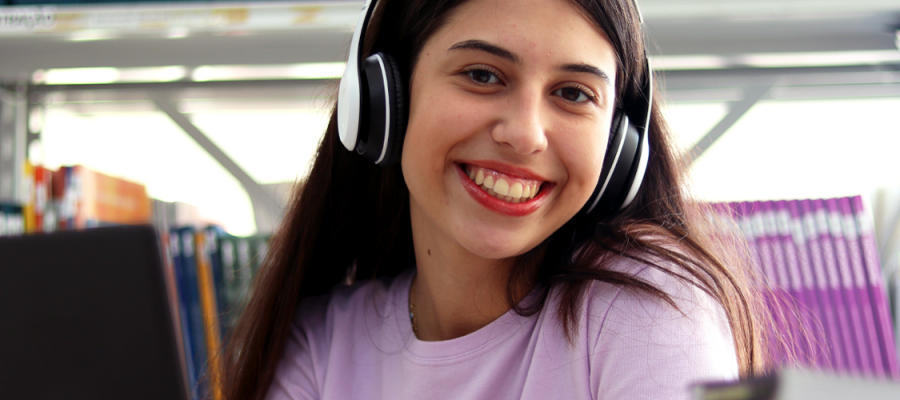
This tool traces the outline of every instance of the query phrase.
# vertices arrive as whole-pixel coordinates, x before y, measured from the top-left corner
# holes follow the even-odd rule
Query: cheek
[[[451,90],[436,91],[415,93],[410,108],[410,115],[403,147],[402,158],[403,162],[423,162],[427,164],[440,165],[445,163],[456,147],[462,146],[479,131],[480,122],[484,120],[482,115],[488,112],[483,107],[479,108],[470,100],[458,95],[454,95]]]
[[[578,192],[578,198],[582,198],[586,201],[597,185],[602,167],[607,145],[608,135],[608,129],[592,127],[587,130],[579,130],[574,128],[569,132],[580,132],[580,135],[572,135],[558,142],[557,146],[560,150],[560,157],[566,165],[567,170],[569,171],[567,184],[573,191]]]

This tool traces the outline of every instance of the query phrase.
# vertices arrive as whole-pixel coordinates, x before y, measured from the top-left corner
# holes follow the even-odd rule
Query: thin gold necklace
[[[414,280],[411,284],[409,294],[409,316],[414,334],[418,338],[417,320],[415,314],[414,293],[413,288]]]

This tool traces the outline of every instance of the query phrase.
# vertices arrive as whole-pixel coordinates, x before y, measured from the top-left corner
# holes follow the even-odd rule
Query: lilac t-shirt
[[[510,311],[476,332],[455,339],[436,342],[419,341],[413,334],[408,314],[408,290],[415,272],[412,268],[391,280],[368,281],[336,288],[327,294],[302,301],[267,398],[274,399],[688,399],[691,382],[737,378],[738,370],[733,340],[722,307],[700,289],[683,283],[658,270],[629,259],[620,259],[613,268],[635,275],[656,285],[672,296],[684,314],[658,299],[594,281],[586,292],[573,342],[567,342],[557,315],[558,291],[552,289],[543,311],[527,318]]]

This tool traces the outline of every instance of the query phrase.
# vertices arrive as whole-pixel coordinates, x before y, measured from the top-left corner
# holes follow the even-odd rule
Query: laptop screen
[[[160,256],[157,235],[151,227],[115,227],[0,239],[0,397],[7,399],[186,399],[186,391]]]

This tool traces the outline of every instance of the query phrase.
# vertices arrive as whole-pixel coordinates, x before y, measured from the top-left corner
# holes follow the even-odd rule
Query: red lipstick
[[[494,197],[489,194],[468,177],[461,164],[455,164],[458,174],[463,186],[470,195],[479,203],[483,206],[493,211],[510,216],[525,216],[533,213],[544,204],[548,197],[549,190],[553,185],[537,175],[529,171],[494,162],[480,162],[473,164],[481,167],[493,169],[506,174],[520,176],[527,179],[545,181],[540,190],[535,197],[527,201],[519,203],[510,203]]]

